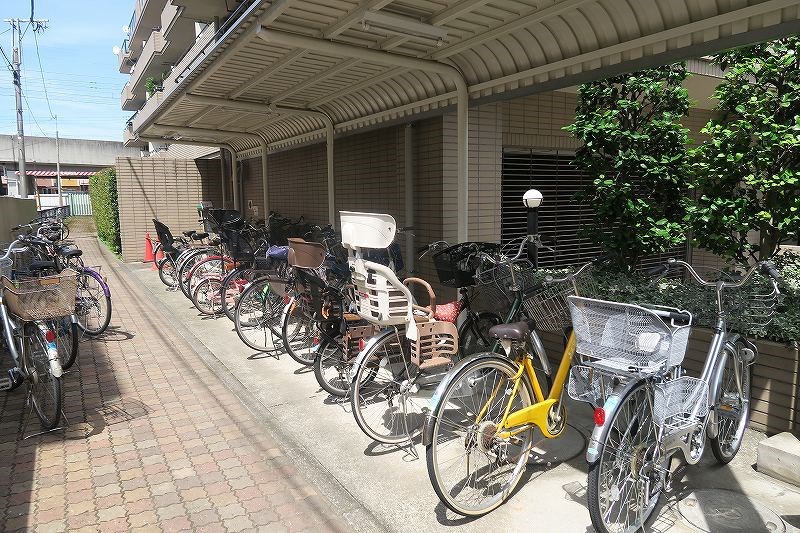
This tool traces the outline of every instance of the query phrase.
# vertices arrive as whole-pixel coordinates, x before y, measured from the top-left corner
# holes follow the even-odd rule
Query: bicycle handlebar
[[[701,277],[694,268],[688,263],[684,261],[670,258],[665,266],[667,269],[664,273],[676,266],[681,266],[687,269],[690,274],[700,285],[709,287],[730,288],[739,288],[746,284],[757,270],[769,276],[777,290],[777,284],[780,279],[780,275],[772,262],[768,261],[760,262],[750,268],[738,282],[716,281],[708,281]]]

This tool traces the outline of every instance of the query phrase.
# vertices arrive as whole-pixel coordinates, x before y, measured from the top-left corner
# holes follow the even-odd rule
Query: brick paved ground
[[[296,469],[238,399],[198,359],[186,342],[171,332],[163,315],[143,296],[119,266],[108,262],[93,238],[79,237],[76,241],[84,251],[87,265],[101,264],[111,286],[113,298],[112,330],[102,338],[81,343],[80,367],[65,376],[65,410],[70,423],[68,430],[22,440],[22,411],[24,392],[0,393],[0,530],[71,531],[303,531],[347,530],[347,525],[331,509],[329,503]],[[39,422],[33,419],[26,429],[26,435],[36,430]]]

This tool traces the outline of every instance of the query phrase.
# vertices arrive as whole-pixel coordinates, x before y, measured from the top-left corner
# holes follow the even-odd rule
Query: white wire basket
[[[576,342],[576,352],[594,364],[613,371],[653,373],[680,364],[684,358],[691,328],[687,325],[676,325],[666,322],[651,310],[640,306],[573,296],[568,296]]]
[[[653,418],[656,424],[671,430],[679,429],[690,426],[708,413],[708,388],[706,382],[697,378],[683,376],[666,382],[655,384],[654,389]]]

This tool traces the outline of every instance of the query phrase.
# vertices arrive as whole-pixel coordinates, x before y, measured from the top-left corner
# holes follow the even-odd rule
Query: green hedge
[[[121,253],[121,244],[116,174],[115,168],[111,167],[98,172],[91,177],[89,190],[96,227],[99,238],[115,253]]]
[[[641,274],[622,273],[611,268],[597,268],[582,291],[582,296],[625,302],[663,305],[691,311],[695,315],[697,326],[710,327],[715,322],[716,294],[714,289],[700,288],[695,282],[671,278],[656,280]],[[734,317],[745,317],[732,324],[734,330],[753,336],[780,342],[800,341],[800,255],[787,253],[774,258],[782,277],[780,285],[781,296],[778,301],[773,318],[769,324],[763,324],[756,320],[749,320],[747,310],[759,305],[759,298],[753,294],[766,294],[770,292],[770,286],[765,278],[759,274],[752,283],[748,283],[746,290],[730,290],[725,293],[725,309]],[[699,273],[708,280],[715,272],[707,269],[698,269]],[[733,279],[724,274],[724,279]]]

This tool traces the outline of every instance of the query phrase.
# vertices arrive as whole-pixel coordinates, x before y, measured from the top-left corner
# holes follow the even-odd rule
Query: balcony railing
[[[137,20],[136,15],[137,17],[137,13],[135,9],[131,17],[130,21],[127,27],[128,31],[127,32],[128,36],[132,35],[134,33]]]

